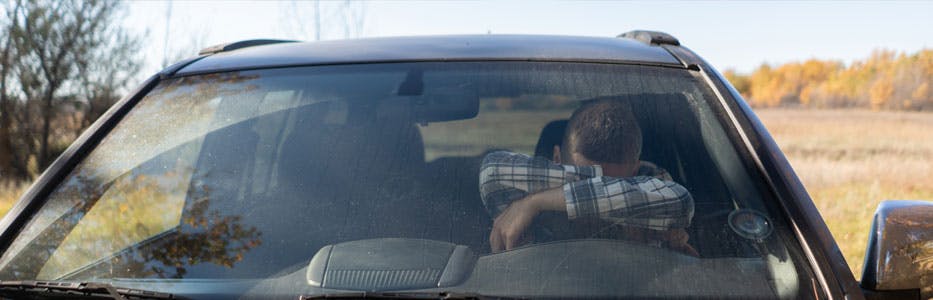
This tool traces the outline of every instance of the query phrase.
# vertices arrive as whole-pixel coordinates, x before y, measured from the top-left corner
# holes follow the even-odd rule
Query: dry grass
[[[6,213],[26,190],[28,188],[28,184],[22,183],[18,183],[0,182],[0,216],[6,215]]]
[[[859,278],[871,222],[871,218],[878,204],[886,199],[906,199],[933,200],[933,114],[927,113],[858,111],[846,110],[804,110],[766,109],[756,111],[786,155],[806,187],[829,227],[855,275]]]

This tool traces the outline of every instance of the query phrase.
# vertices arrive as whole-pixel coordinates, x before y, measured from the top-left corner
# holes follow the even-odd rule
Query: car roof
[[[451,35],[447,36],[432,36],[373,38],[331,41],[278,43],[249,47],[212,54],[195,61],[175,73],[181,75],[221,71],[305,65],[317,65],[417,61],[471,61],[494,60],[529,61],[572,61],[628,63],[677,66],[682,66],[678,59],[662,47],[647,44],[634,39],[622,38],[533,35]]]

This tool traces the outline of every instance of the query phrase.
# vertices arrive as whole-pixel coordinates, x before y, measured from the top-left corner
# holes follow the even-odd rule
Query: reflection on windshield
[[[209,190],[205,188],[197,190],[194,202],[184,209],[186,215],[182,218],[180,227],[148,241],[140,247],[121,254],[113,259],[113,272],[108,276],[129,278],[140,277],[183,278],[187,273],[187,267],[205,263],[209,263],[232,269],[235,264],[243,259],[245,253],[261,244],[261,234],[255,227],[242,225],[241,216],[224,215],[219,210],[210,208],[211,199]]]
[[[108,184],[94,184],[85,176],[76,176],[66,188],[59,191],[62,197],[76,199],[93,197],[101,200],[94,202],[81,202],[50,225],[43,233],[42,238],[33,241],[31,248],[44,250],[23,252],[3,273],[8,277],[34,276],[39,279],[57,279],[75,276],[86,277],[88,273],[97,276],[180,278],[184,276],[188,266],[207,263],[230,268],[243,259],[245,253],[261,244],[261,234],[255,227],[242,224],[242,217],[211,208],[211,187],[203,184],[196,189],[188,189],[192,168],[180,164],[174,168],[162,168],[155,159]],[[190,144],[170,152],[178,155],[197,149]],[[35,267],[46,261],[35,276]],[[54,244],[61,238],[61,245]]]
[[[54,279],[95,261],[109,256],[122,249],[129,247],[173,228],[179,223],[184,203],[184,194],[186,190],[186,181],[175,172],[168,172],[157,178],[143,174],[131,174],[117,179],[71,231],[38,274],[39,278]],[[79,193],[82,191],[71,191],[71,193]]]
[[[146,101],[134,108],[132,119],[141,120],[120,123],[121,130],[116,130],[106,138],[107,153],[94,152],[81,163],[80,170],[84,175],[102,182],[110,182],[120,175],[166,151],[184,143],[198,138],[206,132],[240,121],[249,116],[225,114],[223,119],[217,120],[210,118],[218,113],[218,102],[221,97],[236,95],[247,95],[257,89],[256,85],[248,84],[249,80],[254,80],[259,76],[253,75],[243,75],[235,72],[179,79],[179,84],[164,85],[152,91],[148,98],[167,99],[163,101]]]

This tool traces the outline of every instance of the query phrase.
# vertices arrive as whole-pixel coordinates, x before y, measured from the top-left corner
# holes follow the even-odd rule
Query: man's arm
[[[483,160],[480,175],[480,189],[483,202],[492,217],[496,217],[515,201],[534,193],[563,186],[566,196],[561,199],[548,199],[552,205],[559,200],[566,203],[566,211],[571,218],[590,215],[634,225],[642,227],[657,228],[669,225],[689,224],[693,211],[693,201],[686,189],[672,180],[667,172],[648,162],[642,162],[636,177],[624,178],[602,177],[602,170],[597,166],[577,166],[556,164],[544,158],[503,151],[489,153]],[[650,216],[652,219],[645,219],[641,216]],[[572,186],[574,192],[569,191]]]
[[[563,196],[566,206],[566,212],[571,219],[586,216],[597,216],[602,219],[613,221],[620,224],[655,230],[663,230],[685,228],[689,226],[694,212],[694,204],[692,196],[684,187],[675,182],[647,176],[637,176],[625,178],[596,177],[565,184],[563,188]]]
[[[537,192],[558,187],[570,182],[601,176],[603,171],[597,166],[576,166],[556,164],[547,159],[539,157],[532,157],[522,154],[503,151],[489,153],[483,160],[480,171],[480,188],[482,201],[492,217],[496,217],[515,201]]]
[[[569,217],[595,216],[622,224],[657,230],[677,229],[681,231],[688,226],[692,218],[694,208],[693,200],[686,188],[672,181],[670,175],[665,171],[649,163],[644,163],[639,172],[639,176],[627,178],[615,178],[598,176],[571,181],[561,185],[549,184],[548,188],[535,190],[533,194],[525,191],[516,194],[517,198],[510,199],[497,213],[492,215],[495,219],[490,236],[490,241],[493,252],[511,249],[521,244],[525,231],[536,215],[543,211],[566,211]],[[502,176],[516,181],[509,183],[489,183],[495,186],[513,188],[523,181],[515,177]],[[491,199],[483,192],[484,200]]]
[[[559,211],[563,209],[564,204],[561,187],[560,187],[537,192],[521,199],[513,202],[500,214],[495,218],[489,239],[492,252],[499,252],[504,250],[508,250],[523,244],[522,240],[526,239],[525,232],[526,228],[531,224],[535,216],[544,211]]]
[[[652,177],[639,176],[627,178],[598,177],[566,184],[562,187],[554,188],[538,192],[513,202],[495,219],[490,236],[490,244],[493,252],[508,250],[520,245],[525,231],[535,217],[542,211],[566,211],[569,217],[594,216],[620,224],[668,233],[686,233],[682,230],[689,226],[694,210],[692,197],[685,188],[676,183]],[[673,246],[692,254],[696,253],[686,242],[686,235],[677,240],[670,240]]]

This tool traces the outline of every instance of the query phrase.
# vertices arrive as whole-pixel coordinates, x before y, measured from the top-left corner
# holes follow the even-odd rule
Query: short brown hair
[[[639,160],[642,144],[641,130],[630,106],[622,100],[614,97],[604,97],[587,101],[571,115],[565,132],[563,144],[566,150],[561,152],[569,155],[573,152],[579,153],[591,161],[597,162],[627,164],[636,164]]]

